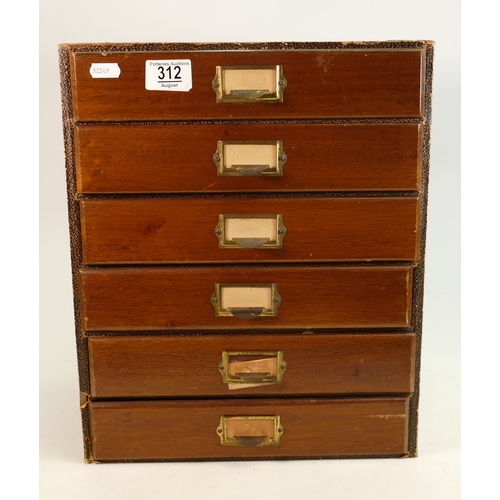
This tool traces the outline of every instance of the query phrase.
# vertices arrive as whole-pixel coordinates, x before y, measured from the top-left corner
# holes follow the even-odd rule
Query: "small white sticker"
[[[93,78],[118,78],[121,72],[120,68],[118,63],[92,63],[90,69],[90,73]]]
[[[145,72],[145,85],[147,90],[166,91],[173,91],[188,92],[192,87],[192,80],[191,61],[187,59],[182,60],[147,60]]]

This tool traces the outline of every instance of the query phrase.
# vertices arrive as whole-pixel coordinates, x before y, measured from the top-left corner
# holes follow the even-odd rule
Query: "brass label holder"
[[[222,382],[228,384],[238,384],[246,386],[255,386],[282,383],[287,366],[284,360],[282,351],[273,352],[263,351],[223,351],[221,360],[218,367],[222,377]]]
[[[221,446],[278,446],[284,430],[281,424],[279,415],[273,416],[221,416],[219,425],[216,430],[216,432],[220,439]]]
[[[279,140],[275,141],[224,141],[218,140],[216,150],[213,156],[213,161],[217,168],[217,175],[225,177],[230,176],[242,176],[283,177],[283,168],[287,160],[287,156],[284,151],[283,146],[283,141]]]
[[[235,317],[241,319],[253,319],[259,317],[274,317],[278,316],[278,308],[282,299],[278,292],[276,283],[268,284],[243,283],[241,284],[230,283],[230,284],[215,283],[215,290],[211,298],[211,302],[215,310],[215,317]]]
[[[219,245],[219,249],[252,249],[256,248],[261,249],[283,249],[283,241],[287,233],[286,227],[284,226],[282,214],[219,214],[219,221],[215,229],[215,234],[218,239]]]
[[[283,92],[287,85],[286,79],[284,78],[282,65],[255,65],[251,66],[216,66],[216,73],[211,85],[215,91],[217,103],[279,103],[283,102]]]

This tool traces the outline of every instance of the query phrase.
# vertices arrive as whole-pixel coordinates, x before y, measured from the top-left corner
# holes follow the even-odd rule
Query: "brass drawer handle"
[[[221,416],[219,425],[216,431],[220,439],[221,446],[278,446],[284,430],[281,424],[279,415],[274,416],[235,416],[231,417]]]
[[[257,176],[263,172],[264,170],[269,169],[269,165],[233,165],[233,168],[243,176]]]
[[[268,284],[256,284],[252,283],[244,284],[224,284],[216,283],[214,292],[211,298],[211,302],[215,310],[215,316],[220,317],[234,317],[242,319],[252,319],[260,317],[276,317],[278,314],[278,308],[281,303],[281,297],[278,292],[276,283]]]
[[[235,375],[245,384],[262,384],[264,380],[270,376],[270,372],[260,372],[250,373],[240,372],[236,372]]]
[[[283,248],[283,241],[287,233],[282,214],[219,214],[219,221],[215,229],[215,233],[218,240],[220,249],[242,248],[251,249],[257,248],[262,249],[279,249]]]
[[[230,389],[240,388],[249,384],[260,385],[264,385],[282,383],[287,366],[282,351],[223,351],[221,360],[218,366],[219,371],[222,377],[222,382],[228,384]],[[235,387],[231,387],[234,383]]]
[[[251,249],[261,247],[266,243],[269,242],[269,238],[233,238],[232,241],[236,242],[238,245],[244,248],[248,248]]]
[[[262,444],[266,438],[266,436],[234,436],[234,438],[240,445],[245,446],[256,446]]]
[[[217,141],[216,151],[213,155],[213,161],[217,169],[217,175],[223,177],[240,176],[279,177],[283,177],[283,168],[287,160],[287,156],[284,151],[283,146],[283,141],[276,140],[274,141]]]
[[[264,310],[264,307],[252,307],[242,308],[230,307],[229,310],[233,316],[242,319],[252,319],[257,317],[261,315]]]
[[[252,66],[216,66],[216,73],[211,85],[215,91],[217,103],[279,103],[283,102],[283,92],[287,85],[286,79],[284,78],[282,65],[256,65]]]

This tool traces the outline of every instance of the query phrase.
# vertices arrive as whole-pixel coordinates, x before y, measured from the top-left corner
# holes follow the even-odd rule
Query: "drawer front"
[[[75,127],[78,192],[85,193],[236,192],[325,191],[390,191],[419,190],[421,181],[421,157],[420,146],[422,125],[417,124],[306,124],[259,123],[255,124],[210,125],[132,124],[109,125],[81,124]],[[282,141],[286,159],[281,176],[268,175],[264,172],[258,175],[219,175],[213,159],[219,141],[247,142],[256,141]]]
[[[411,266],[363,267],[340,266],[294,267],[176,267],[163,268],[81,269],[82,311],[82,323],[85,330],[158,330],[243,329],[377,327],[409,327],[411,322]],[[265,312],[256,318],[253,314],[254,296],[246,297],[238,304],[238,298],[228,292],[227,307],[233,307],[234,314],[228,311],[223,315],[216,316],[218,308],[225,308],[223,299],[217,299],[217,284],[226,289],[237,286],[253,293],[260,287],[275,288],[278,295],[272,305],[275,310],[264,304]],[[239,318],[236,310],[241,308],[253,313]]]
[[[411,333],[355,334],[345,334],[199,335],[177,336],[89,337],[89,352],[92,398],[147,398],[197,396],[284,395],[396,393],[412,393],[413,386],[415,335]]]
[[[93,402],[89,403],[92,456],[94,460],[147,460],[264,458],[277,457],[287,458],[351,456],[386,456],[405,455],[407,451],[408,413],[408,398],[340,399],[320,398],[316,399],[301,399],[233,400],[225,401],[209,400],[173,402]],[[221,417],[244,417],[279,418],[280,439],[278,444],[244,445],[245,439],[239,439],[237,444],[223,446],[224,431],[217,431],[221,423]],[[254,434],[272,435],[274,430],[259,429],[257,424]],[[250,428],[253,419],[247,419]],[[247,443],[256,442],[248,438]]]
[[[309,261],[375,261],[392,260],[409,261],[418,260],[418,242],[420,211],[419,199],[415,197],[391,198],[236,198],[90,199],[82,201],[83,256],[85,264],[194,262]]]
[[[164,120],[185,119],[292,118],[376,117],[421,117],[423,113],[423,64],[426,49],[390,50],[358,49],[344,50],[290,50],[170,52],[72,53],[74,113],[76,121]],[[217,66],[250,68],[264,65],[282,65],[286,85],[282,103],[257,102],[217,103],[213,84]],[[147,90],[145,85],[146,61],[158,61],[190,60],[192,69],[192,88],[188,92]],[[120,71],[118,78],[94,78],[91,73],[92,64],[118,64]]]

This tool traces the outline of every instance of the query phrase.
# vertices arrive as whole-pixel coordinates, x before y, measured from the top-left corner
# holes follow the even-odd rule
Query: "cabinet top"
[[[347,50],[358,49],[362,50],[371,49],[423,49],[433,46],[435,42],[428,40],[392,40],[390,41],[349,41],[293,42],[208,42],[201,43],[195,42],[190,43],[170,42],[138,42],[134,43],[128,42],[78,43],[63,43],[59,45],[59,50],[69,50],[73,52],[100,52],[104,51],[115,52],[183,51],[218,51],[225,50],[229,51],[240,50]]]

